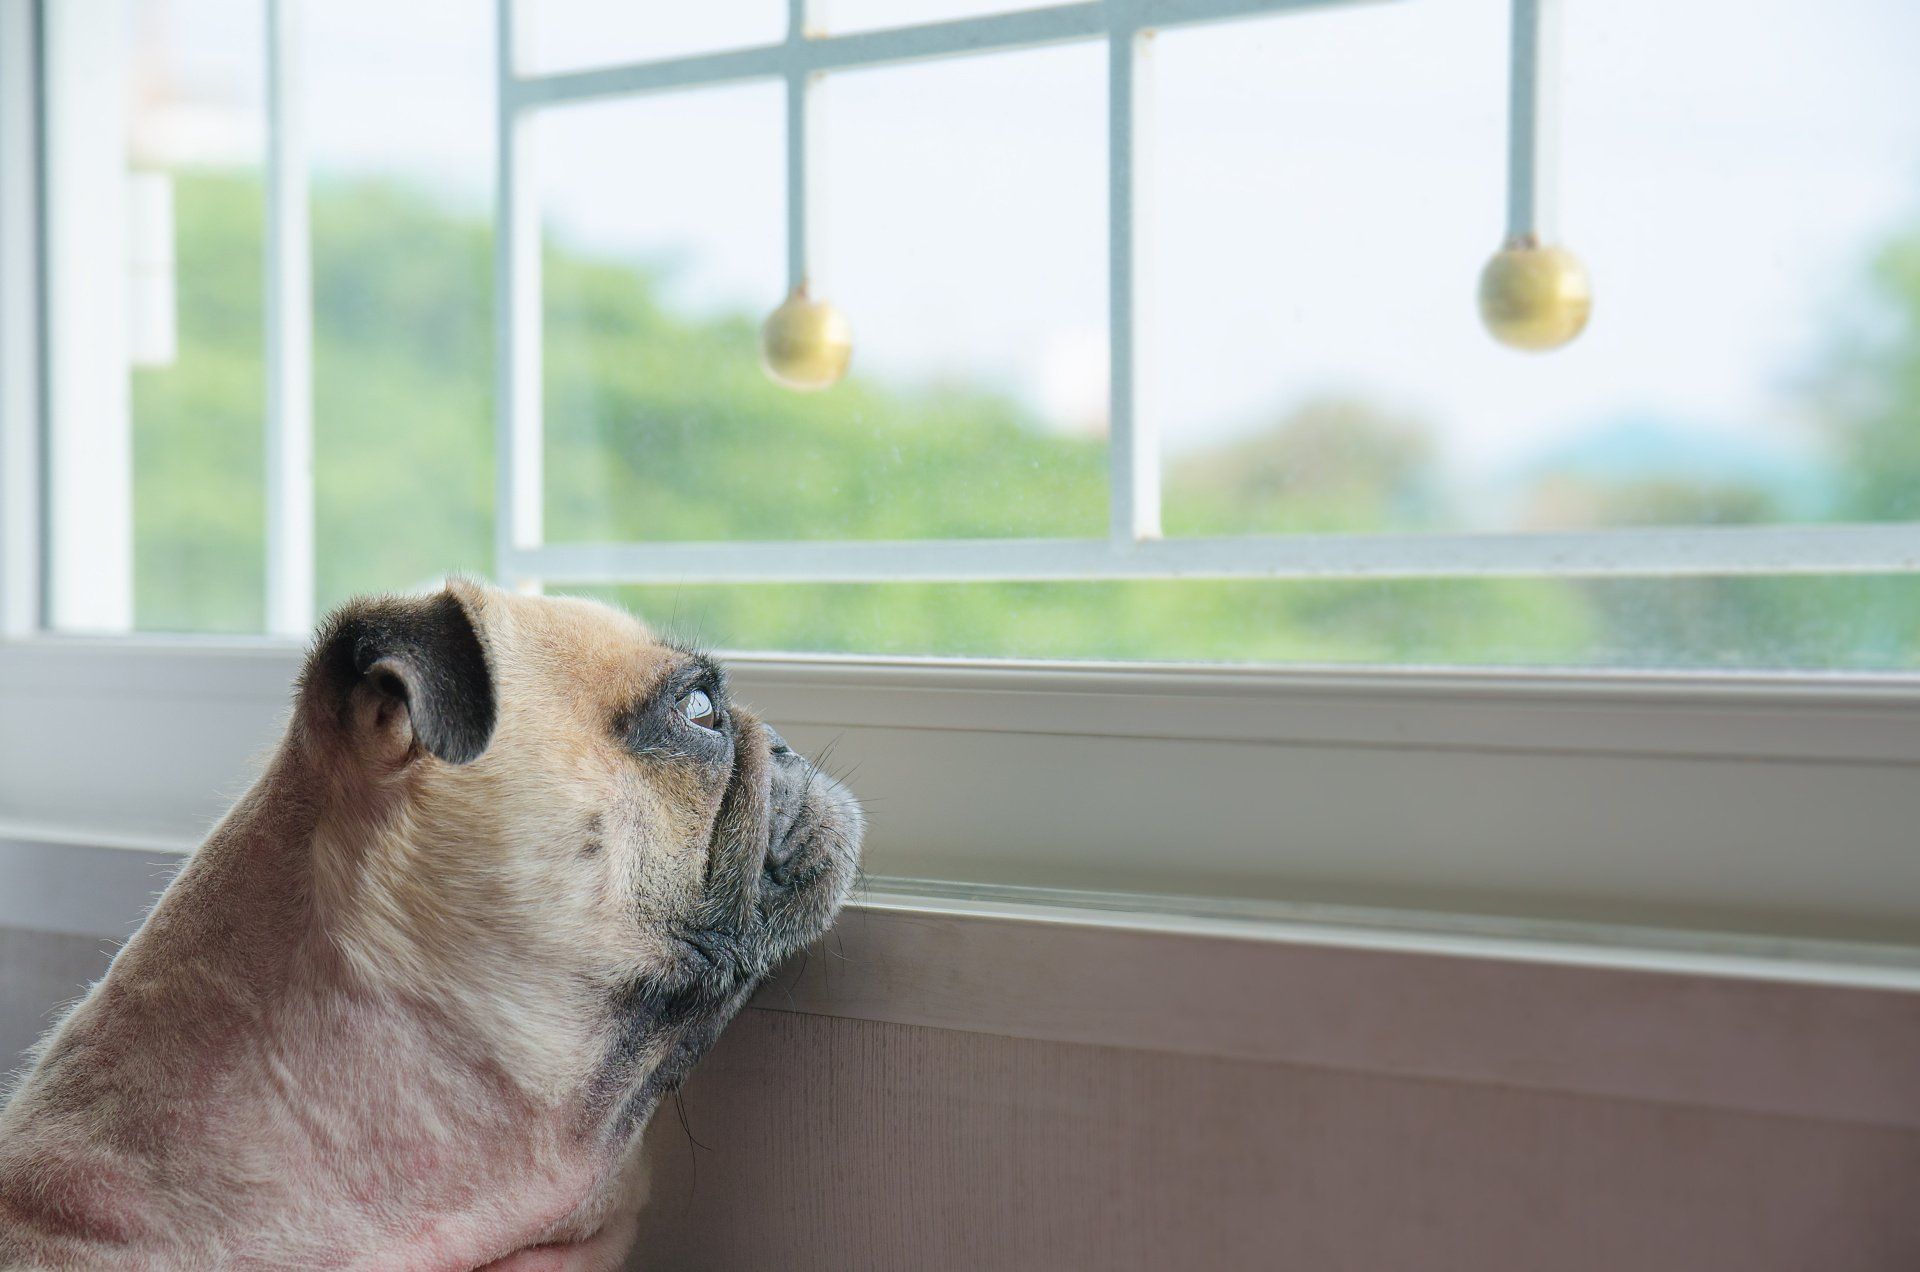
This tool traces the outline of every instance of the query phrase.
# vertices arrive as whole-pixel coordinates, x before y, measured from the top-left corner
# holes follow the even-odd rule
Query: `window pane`
[[[758,318],[780,301],[784,273],[782,88],[771,83],[574,106],[540,115],[536,135],[544,231],[546,533],[550,541],[781,535],[797,529],[784,496],[797,482],[791,461],[837,418],[852,387],[813,397],[799,397],[771,386],[758,367]]]
[[[262,627],[264,588],[263,284],[264,16],[259,0],[135,0],[125,6],[130,107],[125,164],[129,184],[124,209],[135,259],[123,282],[131,378],[134,625],[145,630],[252,632]],[[72,422],[55,416],[56,431]]]
[[[411,588],[455,570],[489,573],[492,565],[493,488],[492,141],[494,54],[491,0],[435,0],[434,4],[396,6],[372,0],[331,0],[304,9],[308,143],[313,171],[311,211],[314,290],[314,457],[318,604],[323,610],[357,593]],[[367,35],[378,30],[379,54],[370,56]]]
[[[615,601],[683,640],[729,649],[987,657],[1330,664],[1423,664],[1500,667],[1905,671],[1920,667],[1920,579],[1906,576],[1660,580],[1446,580],[1386,582],[1114,582],[1003,584],[773,585],[571,589]]]
[[[1506,0],[1419,0],[1171,29],[1150,40],[1151,155],[1143,321],[1166,454],[1166,524],[1172,535],[1896,521],[1920,516],[1920,109],[1903,51],[1920,41],[1920,11],[1891,0],[1767,0],[1738,25],[1644,0],[1569,8],[1563,63],[1560,235],[1592,269],[1598,300],[1590,330],[1563,352],[1527,357],[1496,346],[1478,324],[1473,283],[1500,236],[1504,193]],[[786,290],[782,86],[767,82],[549,110],[536,121],[545,268],[546,533],[552,542],[1104,536],[1107,522],[1106,44],[1094,42],[833,74],[818,86],[813,289],[851,320],[855,363],[845,384],[813,396],[774,387],[759,369],[758,325]],[[123,0],[48,10],[53,622],[70,629],[259,630],[263,587],[263,25],[261,0]],[[484,0],[386,8],[345,0],[304,8],[303,111],[312,167],[319,601],[492,565],[492,4]],[[1882,579],[1213,583],[687,588],[682,603],[726,645],[923,654],[1681,667],[1897,668],[1910,664],[1913,584]],[[694,6],[677,18],[579,0],[534,6],[551,67],[677,55],[781,39],[785,3]],[[910,24],[1024,7],[987,0],[843,1],[835,29]]]
[[[1107,292],[1104,45],[1077,45],[847,74],[827,83],[824,209],[824,285],[854,321],[856,367],[884,393],[854,417],[867,438],[871,535],[879,538],[1102,535],[1106,532]]]
[[[758,325],[785,289],[783,94],[771,84],[574,107],[542,116],[539,137],[546,232],[546,531],[550,541],[616,540],[931,538],[1104,533],[1105,524],[1103,162],[1098,49],[1074,48],[836,77],[823,87],[822,257],[812,292],[845,312],[853,327],[853,374],[838,388],[805,395],[774,386],[759,368]]]
[[[778,43],[786,37],[786,0],[700,0],[696,3],[636,3],[632,0],[518,0],[520,47],[516,52],[521,69],[531,72],[557,72],[711,52],[731,48]]]
[[[1658,504],[1679,500],[1695,520],[1899,520],[1920,515],[1920,394],[1899,366],[1913,366],[1920,293],[1911,263],[1920,232],[1920,108],[1909,51],[1920,39],[1920,10],[1899,0],[1836,0],[1812,6],[1781,0],[1749,5],[1732,25],[1702,10],[1635,1],[1568,8],[1565,198],[1569,240],[1582,243],[1597,277],[1619,277],[1583,388],[1562,387],[1538,415],[1591,421],[1545,455],[1615,508],[1554,510],[1562,524],[1598,519],[1676,519]]]
[[[1708,9],[1645,1],[1569,6],[1564,57],[1561,238],[1587,262],[1597,294],[1590,329],[1559,353],[1523,356],[1494,344],[1477,322],[1474,279],[1502,233],[1505,15],[1503,0],[1427,0],[1168,32],[1156,40],[1159,127],[1154,342],[1164,396],[1169,533],[1410,529],[1574,529],[1598,526],[1899,519],[1920,509],[1920,401],[1898,368],[1911,363],[1920,291],[1894,265],[1920,228],[1920,108],[1904,51],[1920,33],[1920,14],[1891,0],[1854,0],[1818,6],[1773,0],[1732,25]]]

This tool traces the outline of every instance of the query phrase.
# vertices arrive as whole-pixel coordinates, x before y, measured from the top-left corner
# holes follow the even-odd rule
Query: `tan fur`
[[[514,1267],[613,1268],[624,1254],[638,1207],[637,1131],[608,1111],[655,1079],[671,1083],[744,997],[766,964],[824,927],[852,879],[859,812],[837,782],[799,778],[749,714],[734,707],[734,761],[719,777],[675,754],[639,755],[612,727],[623,709],[660,689],[687,661],[628,615],[587,601],[529,598],[459,581],[449,585],[484,649],[498,715],[490,741],[470,764],[424,756],[407,714],[371,677],[334,701],[325,677],[311,668],[286,736],[261,777],[190,860],[101,982],[49,1036],[0,1120],[0,1267],[260,1267],[469,1268],[501,1258]],[[687,926],[718,910],[740,915],[738,968],[690,982],[699,1010],[617,1008],[688,977]],[[772,806],[804,800],[819,877],[785,895],[757,878]]]

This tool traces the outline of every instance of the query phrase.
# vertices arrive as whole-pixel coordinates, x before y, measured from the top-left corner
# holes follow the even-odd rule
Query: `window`
[[[1823,294],[1913,193],[1873,178],[1915,151],[1920,119],[1893,63],[1837,100],[1804,68],[1769,94],[1752,78],[1802,47],[1792,15],[1742,34],[1741,69],[1701,86],[1727,36],[1708,17],[1677,33],[1654,7],[1582,10],[1567,42],[1568,150],[1589,157],[1591,178],[1572,182],[1618,291],[1579,347],[1530,364],[1484,339],[1464,298],[1500,199],[1509,24],[1504,3],[1432,0],[1377,8],[1182,5],[1164,23],[1116,5],[953,22],[526,82],[512,104],[542,115],[565,103],[788,75],[790,283],[805,278],[879,329],[857,347],[881,385],[934,384],[944,401],[888,420],[885,404],[842,391],[829,421],[762,422],[736,450],[723,439],[756,411],[712,399],[695,415],[631,402],[615,432],[650,417],[679,444],[632,447],[634,473],[589,503],[629,510],[582,528],[572,486],[511,550],[523,574],[572,586],[639,583],[614,594],[733,645],[907,654],[1672,666],[1904,667],[1910,659],[1908,533],[1869,526],[1781,534],[1776,526],[1903,518],[1846,492],[1864,461],[1829,380],[1853,374],[1830,345],[1847,301]],[[1879,190],[1791,230],[1752,209],[1801,206],[1793,146],[1727,144],[1767,128],[1851,141],[1826,154]],[[1658,26],[1672,59],[1662,85],[1619,51]],[[861,181],[842,155],[890,129],[889,157]],[[1013,398],[1025,436],[997,436],[980,389]],[[1674,313],[1667,279],[1700,273],[1702,314]],[[1834,47],[1874,42],[1874,6],[1858,6]],[[1657,158],[1647,142],[1696,116],[1703,125]],[[1758,106],[1702,116],[1693,100],[1718,92]],[[1085,248],[1106,238],[1106,315]],[[1807,259],[1779,264],[1780,233],[1800,232]],[[1673,211],[1665,223],[1638,212],[1656,193]],[[1105,97],[1097,131],[1075,111]],[[813,133],[835,162],[807,166]],[[703,186],[741,185],[727,162]],[[585,467],[605,478],[603,434]],[[1779,345],[1806,366],[1782,375]]]
[[[840,5],[822,26],[800,4],[491,6],[476,0],[386,10],[245,0],[105,0],[46,10],[49,623],[60,630],[298,631],[344,595],[465,569],[613,596],[729,647],[920,655],[1404,664],[1901,669],[1920,651],[1912,378],[1920,300],[1905,264],[1920,216],[1920,109],[1897,53],[1916,18],[1893,0],[1776,1],[1740,25],[1662,5],[1476,0]],[[1503,234],[1538,229],[1583,257],[1598,293],[1590,329],[1557,353],[1520,355],[1490,341],[1472,306],[1473,277]],[[802,281],[852,322],[853,373],[819,396],[777,388],[756,368],[758,320]],[[130,240],[130,272],[95,247]]]
[[[315,5],[234,0],[93,0],[44,7],[49,461],[47,619],[58,630],[304,634],[318,611],[358,591],[409,586],[447,570],[488,570],[493,476],[491,429],[491,8],[482,0],[384,9],[361,0]],[[131,273],[99,244],[132,242]]]
[[[833,741],[876,807],[871,867],[880,876],[1656,921],[1813,935],[1911,939],[1912,669],[1920,657],[1920,100],[1908,83],[1920,12],[1896,0],[1764,0],[1741,16],[1647,0],[1076,0],[839,0],[819,19],[793,0],[694,5],[256,0],[0,0],[0,827],[62,826],[49,842],[196,836],[265,741],[313,616],[354,592],[419,585],[453,569],[618,599],[689,639],[742,651],[740,687],[803,747]],[[1531,230],[1579,255],[1596,295],[1588,329],[1560,350],[1521,354],[1489,338],[1475,280],[1505,238]],[[800,282],[851,324],[852,370],[824,392],[795,393],[761,371],[761,322]]]

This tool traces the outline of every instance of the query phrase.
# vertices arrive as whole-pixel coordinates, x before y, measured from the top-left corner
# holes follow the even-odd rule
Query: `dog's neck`
[[[310,853],[327,817],[297,764],[277,763],[198,851],[105,978],[54,1033],[0,1120],[0,1265],[18,1258],[61,1267],[146,1261],[153,1266],[198,1266],[234,1258],[239,1247],[287,1265],[344,1264],[365,1256],[410,1267],[469,1267],[528,1240],[587,1235],[563,1224],[602,1189],[600,1158],[581,1144],[578,1118],[529,1094],[446,1009],[360,982],[318,915]]]

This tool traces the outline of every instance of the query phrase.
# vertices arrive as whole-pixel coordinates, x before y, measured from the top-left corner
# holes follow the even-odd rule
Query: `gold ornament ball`
[[[766,320],[761,333],[762,365],[776,383],[793,390],[809,392],[827,389],[839,381],[848,369],[851,353],[851,329],[846,319],[832,304],[811,299],[804,284],[796,288]]]
[[[1520,350],[1543,351],[1560,348],[1578,336],[1587,324],[1593,304],[1589,274],[1573,252],[1524,239],[1508,242],[1487,264],[1480,278],[1478,298],[1482,319],[1491,334],[1502,343]]]

